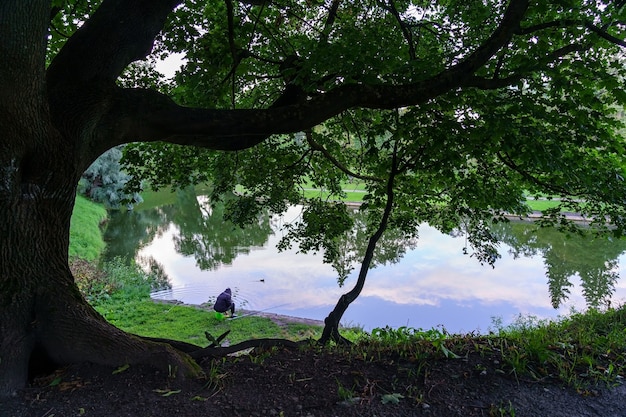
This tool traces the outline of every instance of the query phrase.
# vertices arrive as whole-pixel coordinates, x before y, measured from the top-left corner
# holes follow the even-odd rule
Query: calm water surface
[[[441,326],[451,332],[485,332],[493,327],[494,318],[506,325],[520,315],[531,315],[540,318],[552,318],[568,313],[572,308],[583,310],[590,301],[606,299],[617,305],[626,299],[626,289],[620,266],[625,264],[624,253],[626,246],[624,241],[567,239],[551,230],[537,237],[531,224],[517,223],[500,231],[508,243],[500,246],[501,257],[494,268],[483,266],[474,258],[463,254],[465,238],[445,235],[425,225],[420,228],[420,237],[416,247],[407,251],[397,263],[377,267],[370,270],[362,295],[346,310],[342,323],[361,326],[367,330],[383,326],[426,328]],[[235,231],[221,220],[221,213],[212,212],[196,196],[179,194],[176,205],[113,215],[105,235],[109,245],[108,257],[119,256],[156,260],[171,282],[171,289],[154,293],[153,298],[178,300],[191,304],[200,304],[213,299],[227,286],[233,290],[235,303],[246,309],[323,320],[332,309],[339,297],[354,285],[359,268],[352,272],[341,289],[337,283],[337,274],[330,265],[324,264],[320,254],[300,254],[294,249],[280,253],[274,248],[281,236],[280,225],[299,217],[300,207],[293,207],[281,218],[267,218],[251,231]],[[552,304],[552,298],[566,298],[556,309]]]

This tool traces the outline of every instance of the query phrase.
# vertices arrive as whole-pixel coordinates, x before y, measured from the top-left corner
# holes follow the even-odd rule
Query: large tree
[[[79,177],[102,153],[118,145],[134,142],[157,143],[147,155],[157,155],[162,168],[194,162],[193,170],[203,163],[202,153],[174,150],[168,144],[233,152],[267,144],[275,153],[293,155],[305,140],[301,135],[274,143],[275,135],[308,131],[307,146],[335,166],[354,169],[331,155],[360,153],[367,161],[378,149],[385,155],[393,153],[394,163],[363,176],[378,184],[401,163],[412,172],[429,164],[433,175],[407,184],[406,195],[399,200],[404,209],[427,210],[423,201],[411,201],[410,194],[426,185],[434,190],[429,202],[440,192],[451,207],[458,201],[462,211],[438,213],[446,227],[472,210],[509,208],[509,199],[488,205],[485,198],[496,181],[475,186],[482,173],[510,170],[530,183],[580,189],[598,215],[607,214],[621,231],[623,195],[615,168],[622,151],[608,111],[611,104],[624,99],[622,69],[614,45],[624,45],[624,2],[566,1],[449,1],[438,3],[279,0],[275,1],[126,0],[76,1],[7,0],[0,3],[0,99],[0,291],[0,396],[26,384],[31,358],[60,363],[90,361],[104,364],[147,363],[189,374],[198,369],[189,357],[169,345],[132,336],[107,323],[80,295],[68,266],[69,225]],[[188,60],[175,85],[148,81],[149,68],[132,64],[146,59],[156,45],[159,57],[171,52],[185,52]],[[334,124],[344,124],[344,133],[369,120],[364,146],[335,149],[329,138]],[[237,159],[207,158],[225,184]],[[350,109],[389,109],[402,108],[395,119],[387,113],[344,113]],[[295,182],[291,173],[261,171],[273,182]],[[177,170],[162,175],[181,182],[203,178]],[[399,142],[388,142],[385,125],[393,120]],[[246,155],[262,164],[269,160],[267,151]],[[454,177],[457,193],[445,194],[452,184],[444,179]],[[311,129],[333,117],[325,129]],[[499,163],[479,151],[483,145]],[[383,194],[373,192],[373,207]],[[453,166],[465,160],[462,170]]]

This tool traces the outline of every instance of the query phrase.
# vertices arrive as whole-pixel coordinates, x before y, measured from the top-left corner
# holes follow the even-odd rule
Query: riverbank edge
[[[320,327],[325,326],[324,321],[315,319],[285,315],[254,310],[247,310],[243,309],[238,311],[236,317],[251,316],[260,317],[269,319],[280,327],[283,327],[289,324],[301,324],[309,326]],[[212,305],[206,304],[191,304],[185,303],[179,300],[172,300],[156,299],[151,297],[151,300],[156,303],[168,304],[200,309],[206,311],[213,311]]]

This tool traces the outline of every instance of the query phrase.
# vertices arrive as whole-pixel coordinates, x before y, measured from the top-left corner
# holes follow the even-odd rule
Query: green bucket
[[[220,321],[224,320],[224,315],[221,313],[216,311],[215,314],[215,318]]]

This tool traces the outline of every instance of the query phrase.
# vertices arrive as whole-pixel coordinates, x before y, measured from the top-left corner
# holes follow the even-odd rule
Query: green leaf
[[[193,401],[207,401],[208,399],[209,398],[199,396],[195,396],[190,399]]]
[[[156,389],[153,391],[164,397],[168,397],[172,395],[180,393],[181,392],[180,388],[179,390],[174,390],[164,389],[166,390],[160,389]]]
[[[389,404],[389,403],[393,404],[397,404],[405,397],[401,394],[397,393],[392,393],[394,394],[386,394],[382,396],[382,398],[381,402],[384,404]]]
[[[62,378],[60,377],[58,377],[51,381],[49,385],[51,387],[59,385],[62,381]]]
[[[118,368],[111,373],[114,374],[118,374],[123,372],[130,368],[128,367],[130,367],[129,363]]]

